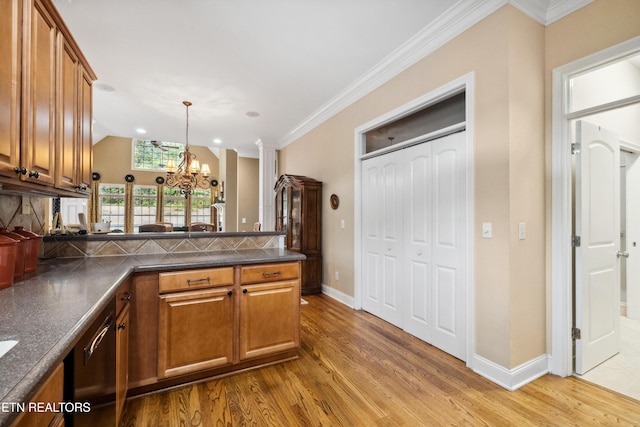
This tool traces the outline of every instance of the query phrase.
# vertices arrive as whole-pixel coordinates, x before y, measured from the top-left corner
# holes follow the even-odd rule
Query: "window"
[[[192,192],[191,197],[191,222],[198,222],[211,223],[211,189],[204,190],[200,189],[197,189]]]
[[[134,230],[137,231],[139,226],[143,224],[156,223],[157,195],[157,188],[153,186],[136,185],[133,190],[134,192],[133,196],[134,204],[133,214]]]
[[[171,158],[178,159],[181,152],[184,151],[184,145],[180,143],[136,139],[132,139],[132,146],[133,153],[132,158],[132,169],[137,170],[157,171],[161,172],[165,171],[167,160]]]
[[[100,184],[99,187],[100,211],[100,217],[96,219],[101,222],[102,220],[111,222],[111,230],[117,229],[124,230],[125,199],[125,189],[124,185],[118,184]]]
[[[186,200],[183,194],[181,194],[179,189],[165,187],[164,192],[164,221],[172,223],[174,227],[181,227],[185,226],[185,216]]]

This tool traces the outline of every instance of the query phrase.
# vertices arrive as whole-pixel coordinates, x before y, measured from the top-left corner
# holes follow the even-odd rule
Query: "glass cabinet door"
[[[279,231],[287,232],[288,228],[288,192],[286,188],[281,191],[281,198],[279,207],[281,214],[281,230]]]
[[[293,188],[291,190],[291,216],[290,220],[291,224],[291,240],[290,244],[292,249],[297,249],[298,251],[301,247],[301,214],[302,210],[301,203],[301,190]]]

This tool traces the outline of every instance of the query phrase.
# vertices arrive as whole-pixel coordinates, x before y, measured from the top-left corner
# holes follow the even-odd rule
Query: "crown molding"
[[[508,0],[511,4],[541,24],[546,26],[562,18],[594,1],[592,0]]]
[[[300,123],[278,142],[278,148],[283,148],[385,83],[439,48],[503,6],[510,3],[529,16],[544,25],[554,21],[584,6],[594,0],[460,0],[430,24],[406,42],[346,88],[335,96]]]

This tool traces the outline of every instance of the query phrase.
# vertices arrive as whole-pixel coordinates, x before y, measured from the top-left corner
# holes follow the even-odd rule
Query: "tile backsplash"
[[[0,227],[11,230],[16,226],[23,226],[25,229],[41,235],[45,234],[45,206],[49,199],[45,197],[35,197],[4,194],[0,194]],[[29,212],[23,214],[23,204]]]

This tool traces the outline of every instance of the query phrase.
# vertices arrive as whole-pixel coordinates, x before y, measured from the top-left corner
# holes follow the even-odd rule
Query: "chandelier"
[[[208,164],[204,164],[200,168],[200,164],[195,155],[189,151],[189,107],[193,104],[188,101],[182,101],[186,108],[186,141],[185,150],[179,154],[181,161],[176,167],[176,159],[168,159],[166,168],[167,172],[166,185],[170,187],[178,187],[186,199],[194,189],[199,188],[205,189],[210,188],[210,183],[208,179],[210,172]]]

